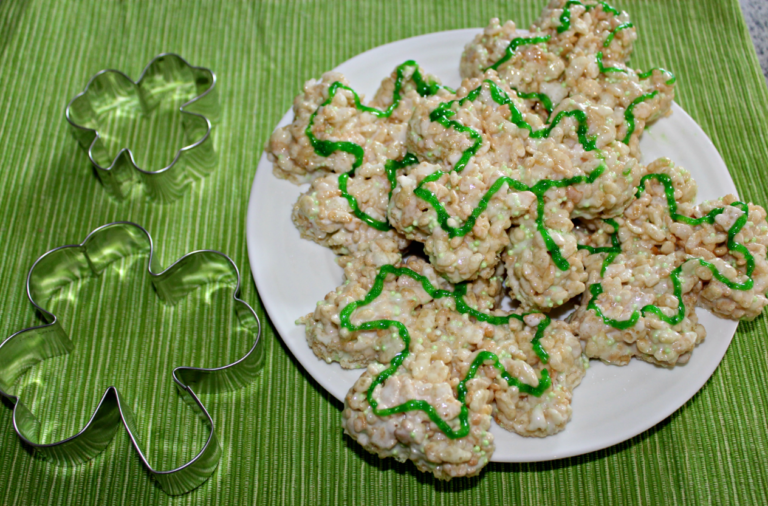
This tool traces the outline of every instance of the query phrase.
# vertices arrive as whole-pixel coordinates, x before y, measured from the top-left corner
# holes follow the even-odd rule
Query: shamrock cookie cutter
[[[206,481],[217,467],[221,453],[212,418],[197,395],[235,390],[252,382],[263,365],[260,322],[254,310],[239,297],[241,277],[235,263],[225,254],[212,250],[201,250],[186,254],[165,270],[161,269],[155,257],[152,238],[146,229],[132,222],[114,222],[98,228],[89,234],[82,243],[56,248],[42,255],[32,266],[27,276],[27,294],[30,301],[48,323],[16,332],[0,344],[0,394],[13,404],[13,422],[17,435],[37,453],[57,464],[67,466],[78,465],[94,457],[106,448],[122,422],[142,462],[163,490],[170,495],[178,495],[192,490]],[[177,468],[169,470],[157,470],[152,467],[136,434],[134,416],[129,404],[113,385],[107,389],[89,421],[77,434],[53,443],[40,443],[40,423],[14,392],[13,385],[27,369],[46,359],[66,354],[74,347],[57,317],[43,306],[56,292],[74,281],[98,275],[113,262],[128,256],[148,253],[148,271],[158,297],[168,305],[173,305],[195,290],[210,283],[234,283],[233,299],[240,324],[254,337],[254,344],[242,358],[231,364],[215,368],[178,367],[173,370],[173,378],[180,394],[210,429],[209,437],[203,447],[193,459]]]
[[[124,200],[137,185],[143,186],[149,200],[165,203],[171,202],[181,197],[191,182],[200,180],[210,174],[217,162],[211,134],[211,122],[218,120],[219,110],[215,75],[210,69],[193,66],[177,54],[165,53],[157,56],[148,64],[136,82],[121,71],[110,69],[100,71],[91,78],[83,91],[72,99],[67,106],[65,114],[74,136],[87,153],[95,171],[107,192],[118,200]],[[109,153],[100,133],[109,123],[108,114],[119,110],[128,115],[146,115],[156,109],[166,99],[193,97],[177,108],[182,117],[185,142],[168,165],[157,170],[145,170],[139,167],[130,148],[122,146],[116,154]]]

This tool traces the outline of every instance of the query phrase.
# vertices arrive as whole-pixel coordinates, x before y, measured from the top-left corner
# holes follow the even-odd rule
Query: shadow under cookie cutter
[[[136,184],[142,185],[149,200],[164,203],[171,202],[181,197],[191,182],[200,180],[210,174],[218,161],[211,135],[212,122],[218,121],[219,109],[215,74],[208,68],[192,66],[180,56],[172,53],[165,53],[157,56],[148,64],[136,82],[120,71],[109,69],[100,71],[91,78],[83,91],[74,97],[67,106],[65,114],[72,133],[86,153],[106,191],[118,200],[126,199]],[[165,167],[151,171],[139,167],[130,148],[124,147],[113,157],[109,154],[99,132],[103,127],[101,116],[104,112],[123,107],[128,103],[143,114],[149,113],[158,107],[162,101],[183,86],[193,91],[195,96],[178,107],[183,119],[185,143],[176,153],[172,161]],[[135,100],[126,100],[134,95]]]
[[[232,259],[218,251],[202,250],[186,254],[165,270],[161,269],[155,257],[151,236],[142,226],[129,222],[114,222],[96,229],[80,244],[59,247],[44,254],[34,263],[27,276],[27,294],[30,301],[48,323],[16,332],[0,344],[0,394],[13,404],[13,423],[18,436],[37,453],[57,464],[67,466],[80,464],[94,457],[107,447],[122,422],[145,467],[166,493],[176,495],[191,491],[206,481],[217,467],[221,454],[212,419],[197,395],[235,390],[252,382],[263,365],[260,322],[254,310],[239,297],[241,275]],[[216,368],[177,367],[173,371],[173,378],[180,394],[210,429],[209,437],[200,452],[191,460],[175,469],[160,471],[152,467],[136,434],[134,416],[129,405],[114,386],[108,387],[87,425],[75,435],[54,443],[40,444],[39,433],[40,423],[13,392],[13,384],[29,368],[46,359],[69,353],[73,346],[59,320],[42,305],[58,291],[74,281],[100,274],[112,263],[127,256],[148,252],[148,271],[159,298],[171,306],[193,291],[210,283],[234,283],[233,299],[240,324],[255,338],[253,346],[243,357],[231,364]]]

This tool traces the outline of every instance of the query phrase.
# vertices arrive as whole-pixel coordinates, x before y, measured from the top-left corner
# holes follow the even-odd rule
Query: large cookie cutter
[[[81,244],[58,247],[44,254],[31,267],[27,279],[27,294],[30,301],[48,323],[16,332],[0,344],[0,394],[13,404],[13,424],[18,436],[37,453],[59,465],[69,466],[80,464],[94,457],[106,448],[122,422],[142,462],[163,490],[170,495],[182,494],[199,486],[212,475],[220,459],[221,451],[211,417],[197,395],[238,389],[252,382],[263,365],[263,354],[260,337],[260,321],[252,308],[238,297],[240,288],[240,274],[234,262],[225,254],[211,250],[200,250],[185,255],[165,270],[161,269],[154,255],[154,246],[150,235],[142,226],[129,222],[113,222],[91,232]],[[75,435],[54,443],[40,443],[39,435],[40,423],[13,392],[13,384],[29,368],[43,360],[68,353],[74,347],[56,316],[45,309],[44,303],[63,287],[77,280],[97,275],[113,262],[127,256],[149,252],[148,271],[159,298],[171,306],[193,291],[206,284],[228,282],[234,284],[233,298],[237,315],[242,326],[255,337],[253,346],[242,358],[231,364],[213,369],[180,367],[173,370],[173,378],[180,394],[210,429],[209,437],[200,452],[190,461],[175,469],[161,471],[152,468],[136,435],[134,417],[129,405],[113,385],[107,389],[88,423]]]
[[[180,56],[172,53],[165,53],[157,56],[146,66],[138,80],[134,82],[121,71],[109,69],[100,71],[91,78],[83,91],[72,99],[67,106],[65,114],[74,136],[87,153],[96,173],[109,194],[120,200],[126,199],[136,184],[141,184],[150,200],[166,203],[178,199],[191,182],[199,180],[210,174],[217,162],[211,135],[211,122],[218,120],[219,110],[215,75],[210,69],[192,66]],[[130,149],[123,146],[114,157],[107,150],[99,132],[104,126],[102,121],[104,113],[119,108],[125,109],[134,114],[146,114],[157,108],[163,100],[174,94],[179,94],[179,90],[188,92],[185,96],[195,96],[178,107],[183,119],[185,145],[179,149],[170,164],[158,170],[148,171],[138,166]]]

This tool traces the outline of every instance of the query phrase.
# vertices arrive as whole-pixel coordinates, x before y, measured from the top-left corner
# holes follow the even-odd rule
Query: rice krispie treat
[[[690,275],[691,263],[686,263],[683,252],[655,255],[645,251],[639,251],[634,254],[619,254],[604,270],[601,255],[591,255],[587,262],[590,278],[581,303],[570,319],[573,330],[584,343],[586,356],[616,365],[627,365],[633,356],[658,365],[669,367],[687,362],[694,347],[706,337],[706,330],[698,322],[694,307],[702,284],[696,277]]]
[[[301,195],[294,206],[291,218],[302,237],[329,248],[339,255],[348,255],[368,250],[370,242],[377,241],[380,250],[395,254],[379,264],[399,262],[399,253],[411,243],[401,234],[387,225],[386,211],[389,198],[390,186],[386,175],[377,170],[370,174],[365,173],[372,166],[365,166],[363,171],[354,178],[350,178],[347,183],[347,192],[354,197],[358,208],[367,215],[366,222],[356,215],[339,188],[339,174],[329,174],[319,177],[312,182],[309,189]],[[370,221],[378,227],[369,226]]]
[[[415,62],[404,62],[385,80],[370,107],[362,105],[363,97],[359,97],[349,86],[347,79],[339,72],[326,72],[319,81],[309,80],[304,86],[304,93],[294,100],[294,120],[288,125],[274,130],[267,147],[267,152],[274,165],[274,175],[298,184],[310,181],[319,175],[330,172],[340,174],[368,164],[382,169],[388,160],[400,160],[406,155],[404,147],[406,125],[415,101],[419,100],[420,94],[439,93],[439,82],[432,76],[423,76]],[[328,143],[347,143],[344,149],[339,146],[330,147]],[[386,108],[376,110],[377,104]],[[402,75],[397,86],[398,73]],[[419,87],[415,81],[423,82]]]
[[[399,178],[390,203],[389,217],[392,225],[407,238],[423,242],[425,251],[434,267],[452,282],[458,282],[479,277],[488,278],[492,276],[499,261],[499,253],[508,243],[507,229],[511,226],[512,215],[521,213],[530,205],[532,196],[511,194],[501,188],[486,200],[485,211],[472,220],[472,213],[480,204],[488,189],[502,175],[499,171],[474,163],[464,169],[463,174],[442,172],[439,166],[423,162]],[[434,195],[433,202],[418,196],[420,190]],[[430,180],[435,176],[440,176],[435,180]]]
[[[734,195],[728,195],[720,199],[703,203],[695,207],[693,218],[714,216],[712,224],[705,221],[699,225],[676,224],[673,229],[675,236],[683,245],[685,253],[698,260],[692,260],[696,276],[703,281],[704,285],[697,302],[721,318],[751,320],[759,316],[768,302],[766,295],[768,288],[768,263],[766,259],[766,248],[768,244],[768,227],[765,210],[760,206],[739,202]]]
[[[553,105],[559,103],[566,95],[565,89],[558,80],[565,70],[566,61],[550,49],[549,44],[543,40],[542,33],[523,34],[518,32],[514,21],[508,21],[501,25],[498,18],[493,18],[483,32],[465,47],[460,64],[460,71],[462,78],[480,77],[489,69],[497,70],[500,78],[513,89],[526,93],[526,100],[531,100],[530,105],[547,118],[551,112]],[[510,43],[515,39],[519,39],[515,46],[515,51],[511,50]],[[547,98],[543,101],[536,94],[544,94]]]
[[[416,311],[415,319],[404,331],[409,340],[409,351],[388,365],[370,365],[345,398],[344,423],[345,431],[370,451],[384,457],[392,456],[401,461],[412,460],[420,470],[432,472],[440,479],[476,475],[494,451],[493,436],[488,432],[492,412],[505,427],[524,435],[544,436],[562,430],[570,418],[570,401],[572,389],[579,384],[586,368],[579,343],[564,322],[552,322],[542,314],[511,317],[497,311],[479,317],[488,321],[457,312],[457,299],[445,296],[426,304]],[[497,409],[493,410],[494,394],[504,396],[497,400]]]
[[[355,310],[350,321],[354,325],[364,322],[385,319],[397,321],[407,325],[413,325],[414,309],[433,299],[425,290],[421,283],[408,276],[380,275],[380,269],[370,268],[355,271],[354,277],[345,275],[345,282],[319,302],[315,311],[297,320],[297,324],[304,325],[308,344],[317,357],[329,363],[338,362],[343,368],[355,368],[364,367],[374,360],[385,364],[404,348],[399,335],[388,330],[378,329],[352,331],[341,326],[341,312],[349,305],[364,300],[380,277],[379,295],[363,307]],[[418,258],[410,257],[403,266],[429,279],[433,286],[446,290],[450,285],[437,276],[429,264]]]
[[[564,304],[572,298],[584,292],[587,275],[583,263],[586,253],[577,249],[576,236],[572,233],[573,223],[558,213],[543,220],[550,238],[559,249],[560,258],[566,262],[566,266],[559,266],[555,262],[534,219],[527,219],[510,231],[510,247],[502,254],[506,270],[506,284],[510,291],[510,296],[521,303],[521,307],[525,310],[549,311]]]
[[[627,12],[618,10],[606,2],[596,1],[574,2],[567,0],[551,0],[543,10],[541,16],[531,27],[531,33],[547,35],[551,37],[549,43],[558,49],[558,55],[565,58],[571,58],[583,54],[594,54],[600,51],[609,59],[626,63],[632,52],[633,44],[637,37],[636,31]]]
[[[492,332],[493,326],[457,312],[455,298],[442,297],[423,305],[415,311],[407,326],[400,328],[391,322],[386,331],[408,340],[409,348],[393,358],[389,365],[371,364],[346,396],[343,423],[345,431],[369,451],[383,457],[393,457],[400,461],[411,460],[422,471],[431,472],[440,479],[475,475],[487,464],[494,450],[493,436],[490,432],[493,396],[492,382],[476,366],[473,372],[468,372],[474,349]],[[461,299],[472,305],[470,301],[489,286],[477,287],[469,292],[475,295]]]
[[[493,393],[490,380],[481,376],[466,382],[466,396],[463,403],[455,398],[451,384],[452,368],[438,359],[431,360],[431,350],[408,357],[397,371],[373,391],[378,410],[394,412],[385,416],[377,416],[367,397],[372,381],[385,370],[385,365],[371,364],[346,395],[342,421],[345,432],[366,449],[382,458],[393,457],[402,462],[410,459],[421,471],[433,473],[438,479],[448,480],[455,477],[476,476],[489,461],[495,449],[493,436],[490,432]],[[431,407],[435,416],[442,420],[451,420],[448,426],[457,425],[456,420],[465,410],[467,434],[454,440],[436,425],[424,410],[412,410],[399,412],[398,407],[415,401]],[[429,361],[428,369],[410,370],[417,362]],[[456,433],[462,429],[458,425]]]
[[[501,427],[529,437],[546,437],[562,431],[570,420],[572,412],[571,403],[573,391],[580,383],[588,367],[588,360],[582,353],[580,342],[571,331],[567,323],[555,320],[551,321],[542,314],[530,314],[525,316],[523,322],[512,318],[509,325],[510,333],[493,339],[493,343],[484,343],[484,348],[498,355],[506,371],[526,384],[536,385],[545,368],[552,384],[542,396],[529,395],[498,377],[499,371],[488,367],[486,374],[489,378],[495,378],[499,389],[495,391],[495,405],[494,418]],[[546,363],[534,350],[533,342],[545,350]]]

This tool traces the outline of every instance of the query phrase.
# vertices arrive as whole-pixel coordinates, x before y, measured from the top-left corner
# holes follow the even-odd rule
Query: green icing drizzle
[[[385,170],[390,186],[390,190],[388,194],[388,199],[391,200],[392,193],[396,185],[396,171],[404,168],[408,166],[418,164],[419,162],[417,157],[411,153],[406,153],[405,157],[401,160],[388,160],[385,164]]]
[[[594,247],[587,245],[577,245],[578,249],[587,250],[591,254],[621,252],[621,247],[618,236],[618,223],[613,219],[605,219],[604,221],[613,227],[614,231],[610,236],[612,246],[608,247]]]
[[[454,120],[448,119],[457,113],[449,108],[456,102],[461,106],[468,101],[474,101],[479,95],[481,91],[481,86],[472,90],[465,98],[442,103],[434,110],[430,114],[430,120],[438,123],[447,129],[452,128],[457,131],[468,135],[474,142],[468,149],[464,151],[454,167],[455,171],[460,172],[477,152],[482,144],[482,137],[480,133]],[[520,117],[520,121],[524,121],[520,112],[515,107],[515,110]]]
[[[560,111],[550,124],[540,130],[534,131],[532,125],[525,121],[521,112],[508,95],[501,87],[491,80],[485,80],[484,84],[488,85],[492,99],[499,105],[508,105],[511,113],[510,121],[519,128],[528,130],[531,137],[536,139],[548,137],[553,129],[566,117],[574,117],[578,122],[577,134],[580,142],[586,151],[596,150],[595,138],[587,138],[588,129],[587,116],[582,110]],[[482,144],[482,137],[479,132],[456,121],[449,119],[457,113],[451,108],[455,104],[461,106],[467,102],[471,102],[477,99],[482,91],[482,85],[470,91],[464,98],[442,103],[430,113],[430,120],[438,123],[447,129],[452,128],[458,132],[466,134],[474,141],[472,145],[464,151],[452,170],[460,172],[465,168],[472,156],[476,154]]]
[[[516,92],[519,97],[525,99],[538,100],[543,106],[547,112],[547,120],[548,120],[554,108],[551,100],[546,94],[542,93],[533,92],[529,93],[521,92],[513,88]]]
[[[414,192],[418,197],[428,202],[436,211],[440,226],[452,237],[460,237],[466,235],[474,226],[479,215],[484,212],[493,196],[506,184],[517,191],[531,191],[537,198],[537,229],[541,234],[556,266],[563,271],[569,269],[570,265],[566,258],[562,256],[559,248],[552,238],[544,224],[544,194],[551,188],[562,188],[573,185],[586,183],[591,184],[604,172],[606,166],[602,164],[586,176],[578,176],[561,180],[540,180],[535,185],[531,186],[514,179],[504,176],[497,179],[481,199],[478,205],[467,219],[463,225],[455,227],[450,226],[448,222],[451,217],[435,194],[423,187],[428,183],[435,181],[448,173],[441,171],[437,171],[424,179],[417,187]]]
[[[691,218],[677,213],[677,205],[674,194],[674,186],[671,177],[666,174],[648,174],[642,177],[636,191],[636,198],[639,198],[645,190],[646,182],[652,178],[663,185],[669,213],[671,218],[675,221],[681,222],[693,226],[697,226],[705,223],[714,224],[716,216],[724,212],[724,208],[716,208],[706,215],[700,218]]]
[[[517,127],[529,130],[531,138],[539,139],[548,137],[553,129],[566,117],[574,117],[578,123],[577,133],[579,141],[582,145],[585,151],[592,151],[597,149],[595,142],[597,137],[587,138],[588,127],[587,116],[585,112],[580,110],[561,111],[555,116],[554,120],[545,127],[540,130],[534,131],[532,126],[524,120],[523,115],[503,89],[494,82],[486,79],[483,83],[488,84],[490,93],[493,100],[500,105],[508,105],[511,115],[511,120]],[[481,86],[472,91],[477,91],[478,96]]]
[[[660,67],[656,67],[646,71],[636,74],[641,81],[652,76],[654,71],[657,70],[669,76],[669,78],[666,82],[667,85],[673,85],[676,81],[676,76],[669,70]],[[614,73],[618,72],[625,73],[628,71],[617,67],[605,67],[603,61],[604,54],[601,51],[596,54],[596,59],[600,73]],[[603,47],[608,47],[614,38],[616,33],[620,30],[632,27],[634,26],[632,22],[628,22],[618,26],[613,32],[611,32],[604,42]]]
[[[365,322],[358,325],[351,324],[351,317],[354,311],[360,307],[368,305],[381,295],[387,275],[407,276],[420,283],[425,291],[435,299],[450,297],[454,299],[457,312],[470,315],[481,321],[497,325],[508,324],[511,317],[523,321],[523,315],[513,314],[505,316],[493,316],[478,311],[470,307],[464,300],[467,288],[466,283],[456,285],[453,292],[435,288],[427,278],[408,268],[398,268],[391,265],[384,265],[379,270],[372,287],[362,300],[353,302],[344,307],[340,314],[340,326],[351,332],[395,328],[404,345],[404,349],[391,360],[390,365],[373,380],[367,392],[367,399],[375,414],[382,417],[414,410],[424,411],[433,423],[451,439],[466,437],[469,433],[469,412],[466,404],[467,382],[475,376],[479,367],[489,361],[499,371],[501,376],[509,385],[517,388],[523,393],[539,397],[551,386],[551,379],[547,369],[543,369],[537,386],[528,385],[513,377],[502,366],[497,355],[488,351],[480,351],[473,361],[466,375],[457,386],[457,399],[462,405],[458,419],[458,428],[451,427],[430,404],[422,400],[412,400],[396,406],[379,409],[378,402],[373,396],[375,388],[383,383],[396,372],[410,353],[410,334],[406,326],[397,321],[385,319]],[[539,342],[551,320],[544,314],[531,345],[536,353],[545,365],[548,361],[548,355]]]
[[[634,311],[628,320],[618,320],[605,317],[601,310],[596,304],[598,296],[603,293],[603,288],[600,282],[589,286],[589,290],[592,297],[589,302],[587,308],[589,310],[594,310],[597,315],[603,319],[604,323],[615,328],[622,330],[629,328],[635,325],[642,314],[644,316],[648,313],[655,314],[658,318],[672,326],[679,324],[683,320],[685,313],[685,306],[683,302],[681,283],[679,277],[682,270],[682,265],[672,271],[670,276],[673,283],[673,292],[679,303],[677,312],[673,317],[668,316],[658,307],[652,304],[644,306],[640,311]]]
[[[749,255],[747,263],[747,279],[742,283],[737,283],[730,280],[720,273],[716,266],[702,259],[695,259],[703,266],[709,269],[716,279],[732,289],[743,291],[750,290],[754,285],[754,281],[751,276],[754,271],[754,260],[752,256],[744,246],[740,244],[736,245],[740,247]],[[731,233],[729,229],[729,247],[731,243]],[[738,204],[747,205],[739,202]]]
[[[603,63],[603,55],[602,50],[596,54],[596,59],[598,67],[600,73],[615,73],[617,72],[626,74],[627,70],[616,67],[605,67]]]
[[[597,4],[603,7],[603,11],[606,12],[613,14],[615,16],[619,16],[620,12],[615,8],[604,1],[597,2]]]
[[[637,74],[639,79],[646,79],[652,76],[654,71],[657,70],[670,76],[670,77],[666,82],[667,85],[673,85],[676,81],[676,76],[670,71],[666,69],[660,67],[656,67],[644,72]]]
[[[591,298],[587,306],[587,310],[593,310],[603,321],[607,325],[622,330],[635,326],[640,317],[650,313],[672,326],[679,324],[685,316],[685,307],[682,296],[682,290],[680,276],[683,266],[689,261],[697,261],[702,266],[710,270],[713,276],[728,287],[735,290],[745,291],[753,288],[754,282],[752,276],[755,266],[754,257],[744,245],[736,242],[735,237],[748,222],[748,205],[742,202],[734,202],[730,205],[742,210],[742,214],[728,230],[728,237],[727,246],[729,250],[740,253],[746,260],[746,280],[741,283],[729,280],[719,271],[715,265],[700,258],[691,258],[673,270],[670,275],[673,285],[673,293],[678,301],[677,314],[668,317],[657,305],[646,305],[638,311],[634,311],[628,320],[618,320],[605,317],[601,310],[597,305],[597,297],[604,292],[600,282],[589,286]],[[642,178],[636,193],[638,198],[645,189],[646,180],[654,179],[663,185],[670,215],[673,220],[693,226],[697,226],[705,223],[714,224],[716,216],[724,212],[724,208],[714,208],[706,215],[699,218],[691,218],[677,213],[677,204],[674,197],[674,189],[671,178],[666,174],[648,174]],[[613,248],[591,248],[590,254],[600,249],[607,250]],[[589,249],[589,247],[579,245],[579,249]],[[603,263],[603,273],[607,264]],[[617,232],[618,227],[612,224]]]
[[[381,231],[389,231],[391,227],[386,219],[382,221],[376,219],[364,212],[360,209],[356,198],[348,192],[347,187],[348,180],[354,173],[356,166],[353,169],[340,175],[338,181],[339,188],[343,197],[347,200],[354,215],[370,226]],[[417,164],[419,160],[412,154],[408,152],[402,160],[388,160],[385,164],[385,171],[390,185],[389,198],[391,199],[392,192],[396,184],[396,171],[410,165]]]
[[[624,143],[628,145],[632,134],[635,128],[635,119],[633,111],[635,106],[645,101],[650,100],[657,96],[659,94],[658,90],[654,90],[654,91],[641,95],[634,99],[625,110],[624,115],[627,125],[627,133],[623,141]]]
[[[545,43],[551,39],[550,35],[546,36],[530,37],[518,37],[511,40],[505,51],[505,55],[496,62],[483,70],[484,72],[490,69],[497,70],[503,64],[510,60],[520,45],[529,45]],[[527,93],[515,89],[518,96],[524,99],[532,99],[539,100],[543,105],[549,116],[552,112],[554,108],[550,99],[546,94],[534,92]]]
[[[567,270],[571,265],[561,254],[559,248],[551,237],[544,224],[544,194],[552,187],[562,188],[577,184],[592,183],[605,171],[605,166],[601,164],[587,176],[579,176],[562,180],[542,180],[531,186],[508,177],[499,177],[484,195],[464,224],[453,228],[448,222],[451,217],[435,194],[425,188],[426,184],[437,180],[447,173],[443,171],[437,171],[423,179],[414,191],[415,195],[429,203],[436,211],[440,226],[452,237],[462,237],[471,231],[481,213],[485,211],[491,198],[505,184],[517,191],[531,191],[537,196],[537,229],[541,234],[556,266],[561,270]],[[595,139],[587,136],[588,130],[586,113],[580,110],[561,111],[547,127],[534,131],[531,125],[524,120],[523,115],[503,89],[492,81],[486,80],[492,99],[500,105],[508,105],[511,113],[510,121],[520,128],[528,130],[532,138],[541,138],[548,137],[553,129],[566,117],[573,117],[578,121],[577,135],[585,151],[596,150]],[[449,118],[457,113],[450,108],[455,103],[462,104],[476,99],[482,90],[481,86],[471,91],[465,98],[440,104],[430,115],[430,119],[439,123],[446,128],[453,128],[462,133],[467,133],[475,142],[471,147],[465,150],[453,170],[459,173],[481,146],[482,138],[478,132]]]
[[[369,113],[379,118],[388,118],[398,107],[402,98],[402,90],[405,79],[404,70],[409,67],[415,69],[410,78],[416,86],[417,92],[422,96],[432,95],[438,91],[441,86],[434,82],[427,82],[422,76],[415,61],[408,60],[397,67],[393,93],[392,102],[386,110],[380,110],[362,104],[358,95],[354,90],[338,81],[331,84],[328,91],[329,96],[311,115],[305,132],[316,154],[320,156],[327,157],[338,151],[353,155],[354,159],[351,170],[340,175],[338,184],[342,196],[347,200],[354,215],[370,226],[381,231],[387,231],[391,228],[387,220],[378,220],[363,212],[359,207],[356,198],[347,191],[348,180],[363,163],[364,155],[363,147],[351,142],[339,141],[320,140],[313,134],[312,129],[316,116],[321,108],[330,104],[338,91],[342,89],[352,93],[356,109]],[[419,162],[413,154],[407,154],[402,161],[389,160],[385,165],[385,169],[390,186],[389,197],[395,185],[395,170]]]
[[[617,32],[626,29],[634,27],[634,24],[631,22],[627,22],[617,26],[609,35],[603,43],[603,47],[608,48],[613,40]]]
[[[560,121],[566,117],[572,117],[576,119],[578,123],[577,134],[580,143],[583,147],[585,151],[591,151],[596,150],[596,140],[597,136],[587,138],[588,127],[587,116],[585,112],[581,110],[571,110],[567,111],[560,111],[555,118],[547,127],[531,133],[531,137],[536,139],[549,137],[552,130],[558,125]]]
[[[591,254],[607,253],[602,265],[601,272],[601,276],[603,276],[608,265],[610,265],[621,252],[621,246],[618,235],[619,225],[614,219],[604,219],[603,221],[613,227],[614,231],[610,236],[611,243],[611,247],[594,247],[587,245],[577,245],[578,249],[587,251]]]
[[[484,69],[484,72],[490,69],[497,70],[503,64],[511,59],[518,47],[525,45],[533,45],[541,43],[545,43],[549,41],[551,37],[549,34],[545,36],[529,37],[519,37],[512,39],[506,49],[503,57],[493,64]]]
[[[635,127],[635,119],[632,111],[636,105],[642,102],[654,98],[658,93],[658,89],[638,97],[630,103],[624,114],[628,126],[627,133],[623,140],[624,144],[628,144]],[[617,67],[608,67],[604,66],[603,59],[604,56],[602,50],[596,54],[596,60],[598,67],[600,73],[627,73],[627,70]],[[657,67],[641,73],[637,74],[639,79],[646,79],[652,76],[654,70],[658,70],[671,76],[666,82],[667,85],[672,85],[676,80],[676,76],[671,72],[663,68]],[[616,27],[609,35],[603,43],[603,47],[608,47],[613,40],[617,32],[634,26],[632,22],[626,22]]]
[[[604,11],[612,14],[617,17],[620,13],[620,12],[606,2],[602,1],[595,4],[586,5],[579,1],[575,0],[569,0],[565,5],[562,13],[559,19],[561,25],[557,27],[557,33],[562,33],[568,30],[571,24],[571,14],[570,7],[574,5],[579,5],[584,7],[586,11],[588,11],[598,6],[602,6]]]
[[[752,276],[755,266],[755,259],[746,246],[735,241],[735,237],[748,222],[748,205],[739,201],[729,204],[743,211],[741,215],[728,230],[727,246],[729,250],[740,253],[746,261],[746,275],[748,279],[743,283],[736,283],[727,279],[709,262],[699,259],[700,264],[708,268],[716,278],[731,289],[740,290],[750,290],[753,286]],[[646,181],[650,179],[654,179],[661,183],[664,187],[666,199],[671,218],[675,221],[681,222],[692,226],[697,226],[703,223],[714,224],[716,216],[724,212],[724,208],[714,208],[706,215],[699,218],[691,218],[677,213],[677,204],[674,197],[674,189],[671,178],[666,174],[648,174],[641,179],[636,195],[639,197],[644,190]]]
[[[604,276],[606,268],[612,263],[621,252],[617,252],[613,251],[607,254],[602,264],[601,269],[601,276]]]

